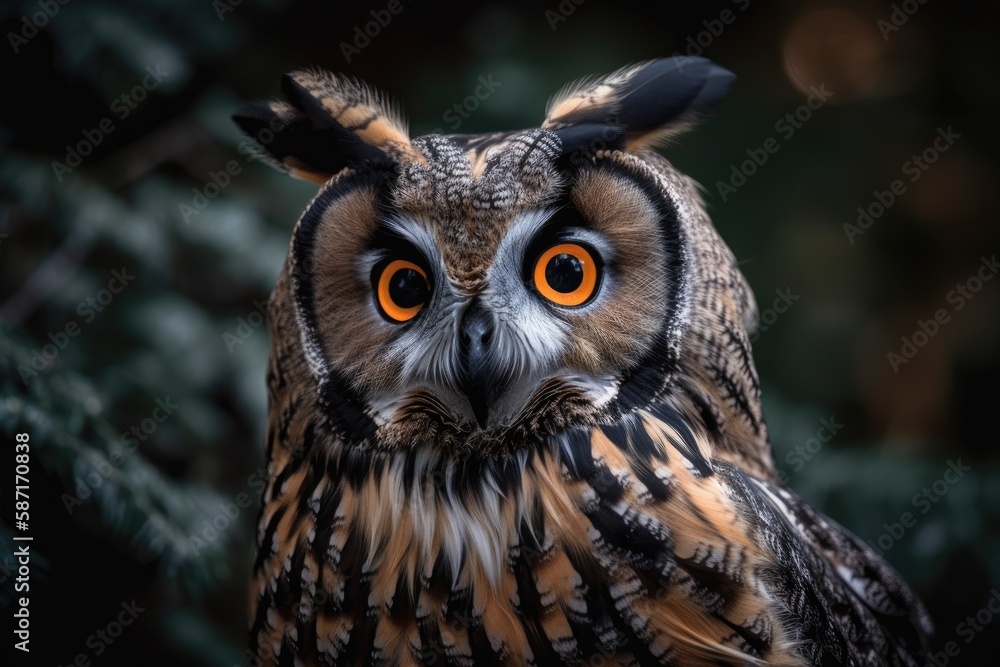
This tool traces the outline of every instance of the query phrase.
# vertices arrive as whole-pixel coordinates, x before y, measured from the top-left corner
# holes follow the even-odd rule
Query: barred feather
[[[695,184],[646,147],[717,102],[732,76],[702,59],[651,62],[572,89],[553,102],[543,128],[512,133],[409,139],[375,93],[329,74],[297,74],[286,82],[291,104],[275,103],[242,124],[253,130],[276,115],[288,119],[292,133],[264,147],[275,162],[325,184],[295,227],[289,257],[271,298],[270,414],[267,432],[268,482],[259,521],[251,591],[250,645],[262,665],[587,665],[597,661],[622,665],[920,665],[931,626],[923,606],[896,573],[849,532],[808,506],[777,480],[747,335],[757,307],[733,256],[709,222]],[[603,296],[572,313],[547,308],[525,286],[532,247],[572,234],[605,258]],[[424,314],[406,326],[386,322],[375,307],[370,277],[379,261],[400,252],[419,258],[434,281]],[[473,305],[495,318],[489,347],[503,384],[484,421],[464,395],[462,317]],[[610,137],[601,147],[587,145],[595,135]]]

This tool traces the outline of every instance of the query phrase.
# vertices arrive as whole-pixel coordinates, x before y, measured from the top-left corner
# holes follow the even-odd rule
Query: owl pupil
[[[561,293],[570,293],[580,287],[584,277],[584,267],[578,258],[566,253],[562,253],[555,256],[550,260],[545,270],[545,277],[548,284],[555,291]]]
[[[428,295],[428,286],[424,277],[414,269],[405,268],[398,271],[393,275],[389,285],[389,296],[396,305],[401,308],[409,308],[423,304],[426,300]]]

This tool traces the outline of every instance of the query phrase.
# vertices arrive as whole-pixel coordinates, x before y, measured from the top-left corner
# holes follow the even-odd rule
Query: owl
[[[734,75],[702,57],[654,60],[568,86],[551,100],[540,128],[483,134],[409,136],[404,121],[382,95],[350,78],[312,69],[283,77],[283,100],[253,105],[235,116],[260,158],[320,188],[294,227],[288,257],[269,301],[267,469],[250,593],[250,665],[922,665],[931,626],[928,614],[900,576],[851,533],[809,506],[779,481],[762,411],[760,389],[748,339],[757,315],[751,290],[706,213],[696,184],[655,151],[710,111],[727,93]]]

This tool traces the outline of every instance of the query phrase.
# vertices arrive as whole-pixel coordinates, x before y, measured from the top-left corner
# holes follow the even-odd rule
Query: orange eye
[[[378,273],[378,265],[373,276],[378,304],[383,314],[389,319],[398,323],[407,322],[415,317],[429,298],[430,286],[426,272],[419,266],[410,261],[397,259],[390,262]]]
[[[598,280],[599,266],[591,251],[581,245],[574,243],[561,243],[550,248],[543,253],[536,262],[533,273],[535,287],[542,296],[557,305],[571,307],[582,305],[592,298],[596,291]]]

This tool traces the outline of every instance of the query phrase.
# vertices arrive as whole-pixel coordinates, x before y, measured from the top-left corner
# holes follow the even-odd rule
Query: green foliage
[[[167,585],[181,584],[196,591],[226,573],[224,541],[211,542],[202,548],[192,548],[191,537],[200,531],[200,523],[222,497],[202,484],[180,483],[166,477],[140,452],[122,444],[122,436],[108,421],[100,394],[86,378],[58,367],[30,376],[32,348],[11,326],[0,323],[0,432],[5,442],[13,442],[15,433],[29,433],[31,461],[41,464],[42,470],[33,467],[28,479],[40,483],[43,471],[58,480],[60,500],[69,515],[80,521],[81,530],[94,533],[114,548],[125,549],[139,563],[158,562]],[[0,544],[0,561],[9,562],[15,542],[5,539]],[[37,514],[34,523],[41,524],[47,520]],[[31,378],[26,384],[20,379],[23,372]],[[1,530],[9,534],[10,528],[4,523]]]

